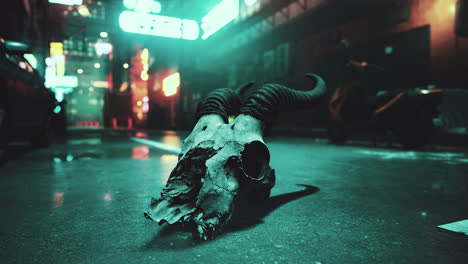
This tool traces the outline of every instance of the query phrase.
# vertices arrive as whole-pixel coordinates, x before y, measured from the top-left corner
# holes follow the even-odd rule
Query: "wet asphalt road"
[[[31,150],[24,146],[12,146],[10,161],[0,167],[0,263],[443,263],[468,263],[468,236],[438,228],[442,224],[468,219],[468,154],[458,149],[429,148],[423,151],[410,151],[361,145],[333,146],[324,141],[307,138],[268,138],[267,142],[272,155],[271,166],[277,170],[277,182],[268,201],[243,213],[242,218],[233,223],[227,232],[212,241],[200,243],[193,241],[189,231],[164,228],[142,217],[151,196],[158,196],[177,161],[177,156],[173,153],[130,140],[126,132],[96,132],[76,133],[67,139],[55,143],[48,149]],[[154,132],[148,136],[150,140],[177,147],[186,134]]]

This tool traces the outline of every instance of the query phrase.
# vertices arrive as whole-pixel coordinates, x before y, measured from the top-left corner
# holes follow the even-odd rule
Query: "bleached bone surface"
[[[275,175],[269,164],[270,156],[269,151],[263,140],[263,126],[269,127],[280,110],[291,111],[312,107],[325,94],[326,86],[323,80],[318,75],[312,74],[305,75],[314,80],[314,88],[309,91],[297,91],[278,84],[266,84],[252,94],[241,107],[239,94],[253,84],[247,83],[235,92],[226,88],[216,89],[200,102],[197,108],[196,115],[198,121],[191,134],[183,141],[181,153],[178,162],[161,194],[161,198],[152,200],[149,211],[144,216],[160,223],[171,223],[188,222],[196,225],[196,235],[204,239],[213,238],[230,220],[238,201],[249,201],[269,198],[271,189],[275,183]],[[226,124],[229,114],[241,113],[232,123]]]
[[[207,115],[200,118],[192,132],[182,143],[182,149],[178,164],[172,172],[162,193],[160,199],[152,201],[150,209],[146,214],[147,217],[160,223],[166,222],[170,224],[193,221],[197,226],[198,236],[205,239],[210,238],[217,233],[229,222],[235,202],[239,195],[246,196],[245,199],[267,198],[274,183],[274,172],[269,166],[269,152],[263,141],[260,121],[250,116],[240,114],[232,123],[226,124],[219,115]]]

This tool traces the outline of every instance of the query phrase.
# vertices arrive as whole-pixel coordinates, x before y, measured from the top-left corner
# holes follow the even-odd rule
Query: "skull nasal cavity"
[[[244,150],[242,153],[242,161],[244,172],[248,174],[251,178],[257,178],[261,177],[261,173],[266,166],[268,166],[270,160],[270,156],[269,151],[265,144],[260,141],[254,141],[244,146]]]

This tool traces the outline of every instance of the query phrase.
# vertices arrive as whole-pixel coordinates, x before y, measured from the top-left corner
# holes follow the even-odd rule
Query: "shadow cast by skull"
[[[298,184],[297,186],[305,187],[303,190],[286,193],[270,197],[262,201],[251,203],[246,202],[245,200],[235,208],[230,224],[219,237],[234,232],[236,232],[254,227],[262,223],[264,218],[272,212],[285,204],[304,197],[318,192],[320,188],[309,185]],[[196,246],[207,242],[189,238],[194,229],[193,223],[180,224],[179,224],[173,225],[164,224],[152,238],[144,244],[142,248],[145,250],[159,249],[170,250],[180,250]]]

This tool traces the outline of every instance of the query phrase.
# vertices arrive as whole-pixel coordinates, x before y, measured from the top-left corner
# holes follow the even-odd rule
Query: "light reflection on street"
[[[66,164],[62,163],[58,163],[54,162],[53,165],[52,182],[51,182],[53,186],[52,205],[53,208],[58,208],[62,206],[64,201],[64,190],[67,190],[69,183],[66,177],[67,173],[67,168]]]
[[[68,140],[68,143],[72,145],[77,145],[84,144],[95,145],[102,144],[102,139],[100,138],[90,138],[88,139],[72,139]]]
[[[55,194],[54,192],[53,201],[53,207],[56,208],[61,207],[63,205],[64,197],[64,193],[62,192],[56,192]]]
[[[166,135],[162,137],[162,142],[165,144],[175,147],[180,148],[180,137],[176,135]]]
[[[105,193],[104,198],[105,201],[111,201],[112,199],[112,197],[110,193]]]
[[[167,154],[163,154],[165,155],[161,155],[161,164],[162,168],[160,180],[161,179],[161,184],[165,185],[170,175],[170,174],[176,165],[178,160],[178,156],[177,155]]]
[[[427,152],[405,151],[379,151],[359,150],[358,153],[369,155],[385,160],[397,159],[406,160],[425,160],[444,161],[455,164],[460,163],[468,163],[468,159],[465,154],[461,153],[457,153],[443,152],[440,153],[436,152]]]
[[[145,145],[140,145],[132,148],[132,158],[136,160],[149,160],[149,147]]]
[[[140,138],[149,138],[148,133],[140,131],[138,132],[136,132],[135,137]]]

